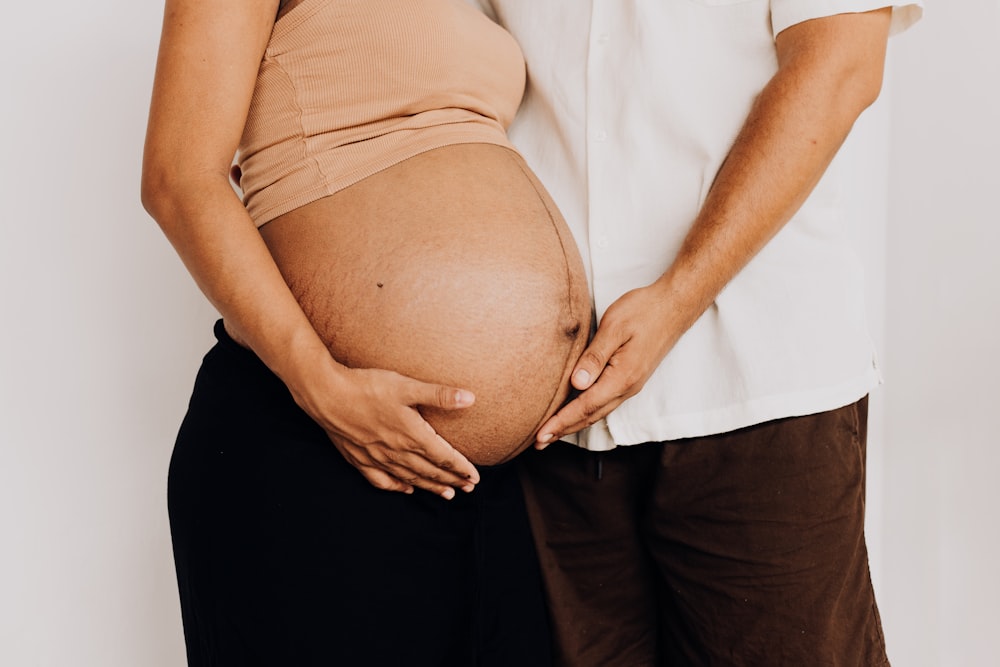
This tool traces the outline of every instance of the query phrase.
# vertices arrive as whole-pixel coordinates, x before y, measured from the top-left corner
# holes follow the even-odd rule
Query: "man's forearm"
[[[862,14],[847,14],[809,21],[786,30],[777,39],[779,70],[759,95],[724,164],[719,171],[704,204],[677,257],[657,283],[667,294],[676,318],[677,337],[693,323],[731,280],[798,210],[826,170],[860,113],[877,98],[881,84],[891,11],[886,9]]]

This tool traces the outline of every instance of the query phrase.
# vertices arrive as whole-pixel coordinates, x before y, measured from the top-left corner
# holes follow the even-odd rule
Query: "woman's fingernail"
[[[584,369],[579,369],[574,375],[574,381],[577,386],[585,385],[589,382],[590,378],[590,373]]]
[[[452,500],[455,496],[455,490],[449,486],[448,488],[441,492],[440,496],[447,500]]]
[[[462,487],[462,490],[467,493],[471,493],[475,489],[475,485],[471,484],[467,484]]]
[[[541,444],[545,444],[551,441],[554,435],[550,433],[546,433],[539,436],[537,442]]]

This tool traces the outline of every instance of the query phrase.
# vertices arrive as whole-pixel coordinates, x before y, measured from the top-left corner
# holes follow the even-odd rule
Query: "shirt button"
[[[602,235],[596,239],[596,247],[599,249],[607,249],[609,246],[609,241],[607,237]]]
[[[607,132],[603,130],[600,130],[595,133],[595,139],[599,142],[603,142],[607,140],[608,136]]]
[[[606,44],[610,39],[609,33],[600,33],[596,41],[601,44]]]

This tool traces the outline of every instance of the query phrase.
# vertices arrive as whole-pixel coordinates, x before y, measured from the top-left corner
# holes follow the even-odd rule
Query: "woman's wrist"
[[[335,360],[320,338],[310,327],[308,331],[295,333],[280,345],[271,369],[285,384],[298,404],[311,415],[315,417],[318,411],[318,406],[336,403],[336,396],[342,392],[347,368]]]

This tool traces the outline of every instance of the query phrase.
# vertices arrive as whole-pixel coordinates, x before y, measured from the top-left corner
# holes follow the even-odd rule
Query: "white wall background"
[[[886,259],[886,442],[884,480],[883,581],[885,629],[898,665],[1000,666],[1000,517],[1000,498],[995,473],[1000,467],[1000,292],[1000,199],[1000,0],[938,0],[931,2],[923,23],[895,43],[892,82],[890,210]]]
[[[165,476],[171,446],[201,354],[209,347],[212,313],[137,200],[141,147],[161,16],[161,3],[53,1],[17,4],[5,10],[5,62],[0,75],[0,664],[12,667],[169,667],[183,664],[183,646],[166,521]],[[887,638],[896,667],[981,667],[1000,663],[994,629],[1000,625],[1000,523],[994,515],[1000,496],[991,483],[1000,463],[994,430],[1000,398],[998,344],[1000,265],[994,258],[1000,243],[1000,0],[931,1],[924,21],[893,43],[886,95],[863,119],[843,157],[858,188],[855,225],[869,269],[871,318],[889,382],[875,394],[870,476],[869,538]]]

